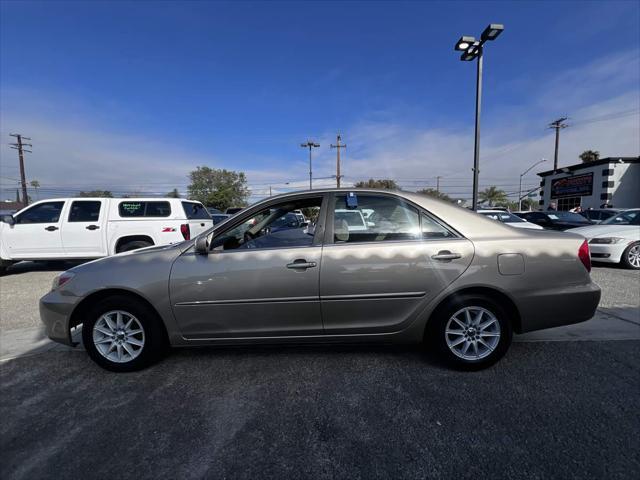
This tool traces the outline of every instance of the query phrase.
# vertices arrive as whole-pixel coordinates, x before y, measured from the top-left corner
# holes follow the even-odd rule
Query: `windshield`
[[[640,225],[640,210],[630,210],[618,214],[606,220],[601,223],[603,225]]]
[[[583,216],[576,213],[564,211],[555,211],[551,212],[547,212],[548,217],[554,220],[567,221],[575,223],[579,223],[590,224],[591,222]]]

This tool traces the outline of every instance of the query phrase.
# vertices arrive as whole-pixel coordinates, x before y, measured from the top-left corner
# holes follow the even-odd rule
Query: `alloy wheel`
[[[478,306],[470,306],[459,310],[450,317],[445,328],[445,336],[448,348],[458,357],[468,361],[474,361],[487,357],[496,349],[500,341],[501,330],[499,321],[493,313],[486,309]]]
[[[640,244],[636,245],[635,245],[629,249],[627,256],[629,263],[635,268],[640,268]]]
[[[115,310],[102,314],[93,327],[93,342],[98,352],[105,358],[110,361],[117,363],[124,363],[129,362],[137,358],[144,349],[145,341],[145,334],[144,329],[138,319],[130,313],[120,310]]]

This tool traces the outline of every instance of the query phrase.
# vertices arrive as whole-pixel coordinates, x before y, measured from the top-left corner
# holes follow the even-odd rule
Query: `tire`
[[[104,369],[115,372],[129,372],[142,369],[158,361],[167,350],[168,342],[164,327],[156,312],[139,300],[126,296],[111,296],[96,303],[86,314],[83,322],[82,335],[85,348],[90,358]]]
[[[626,248],[622,255],[621,259],[621,263],[624,267],[629,269],[640,270],[640,242],[634,242]]]
[[[503,308],[495,301],[488,297],[480,295],[465,295],[451,300],[437,310],[434,316],[428,324],[426,341],[434,347],[445,362],[454,368],[462,370],[481,370],[494,364],[505,355],[511,343],[513,334],[511,321]],[[481,312],[479,325],[484,325],[483,330],[478,330],[478,316]],[[468,350],[464,351],[465,345]]]
[[[147,241],[141,240],[137,240],[135,241],[130,241],[118,246],[116,253],[120,253],[134,250],[151,246],[153,246],[153,243]]]

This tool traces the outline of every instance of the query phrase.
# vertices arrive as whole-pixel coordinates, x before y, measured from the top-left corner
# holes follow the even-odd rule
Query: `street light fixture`
[[[460,59],[462,61],[471,61],[477,58],[476,98],[475,125],[474,156],[473,179],[472,210],[477,210],[478,198],[479,153],[480,127],[481,94],[482,90],[483,46],[485,42],[494,40],[501,34],[504,29],[503,24],[491,24],[486,27],[481,36],[481,40],[476,42],[475,37],[463,36],[456,42],[454,49],[462,52]]]
[[[519,185],[518,206],[519,211],[523,210],[522,209],[522,179],[525,174],[526,174],[536,166],[541,163],[546,162],[546,159],[542,158],[542,159],[538,161],[535,163],[521,174],[520,173]]]
[[[309,185],[310,191],[313,187],[312,186],[312,149],[320,147],[320,144],[314,142],[310,140],[309,140],[305,143],[301,143],[301,147],[305,148],[309,148]]]

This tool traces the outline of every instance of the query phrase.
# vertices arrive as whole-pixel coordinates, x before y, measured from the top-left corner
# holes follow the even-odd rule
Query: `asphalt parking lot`
[[[637,478],[640,468],[640,417],[637,413],[640,395],[640,273],[597,265],[592,276],[604,291],[598,318],[582,324],[520,337],[504,360],[492,368],[475,374],[451,371],[417,347],[289,347],[180,350],[149,370],[125,375],[110,374],[96,367],[81,350],[53,346],[40,337],[29,350],[11,350],[12,341],[38,332],[37,299],[47,291],[59,265],[25,264],[14,266],[10,274],[0,279],[1,330],[0,477],[14,479],[55,478],[400,478],[492,477],[497,478]]]

